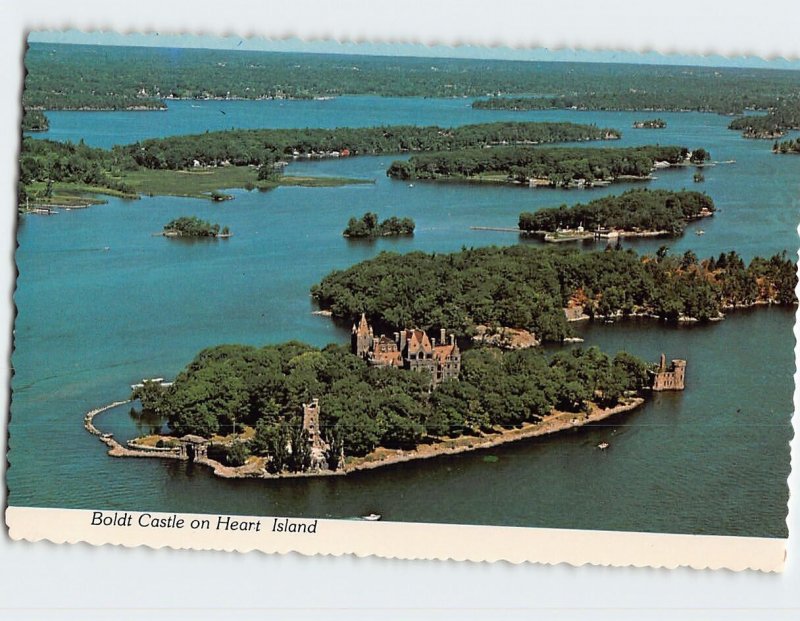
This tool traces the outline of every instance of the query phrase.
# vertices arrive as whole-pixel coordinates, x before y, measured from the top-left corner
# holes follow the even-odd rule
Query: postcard
[[[777,570],[784,565],[792,429],[800,118],[800,64],[715,66],[709,59],[663,63],[570,62],[473,57],[376,54],[351,45],[288,52],[270,40],[244,39],[225,48],[200,48],[196,37],[169,47],[141,46],[141,36],[111,46],[89,31],[65,43],[55,32],[32,32],[28,39],[19,161],[14,347],[5,516],[11,539],[221,550],[372,555],[394,558]]]

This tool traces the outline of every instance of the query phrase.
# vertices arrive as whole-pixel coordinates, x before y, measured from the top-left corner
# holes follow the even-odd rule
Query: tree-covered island
[[[415,224],[411,218],[400,218],[393,216],[379,223],[377,214],[368,211],[362,218],[351,217],[346,228],[343,232],[343,236],[347,238],[370,238],[396,236],[409,236],[414,234]]]
[[[203,350],[169,385],[148,381],[134,388],[132,398],[140,400],[143,409],[166,418],[171,434],[142,437],[129,446],[174,452],[182,443],[208,447],[202,460],[223,476],[261,477],[346,472],[402,461],[474,449],[578,426],[635,408],[645,400],[654,377],[655,367],[623,351],[612,358],[596,348],[561,351],[549,357],[538,348],[508,351],[482,346],[459,353],[459,375],[433,384],[428,373],[371,363],[352,349],[335,344],[319,349],[297,342],[261,347],[224,345]],[[788,257],[756,258],[747,267],[734,251],[700,262],[690,251],[676,258],[663,251],[653,257],[617,250],[594,253],[562,252],[520,246],[462,251],[448,255],[386,254],[331,275],[313,289],[314,296],[344,318],[356,317],[351,308],[366,309],[388,330],[408,326],[454,326],[463,335],[479,320],[489,324],[534,327],[544,340],[561,340],[566,332],[565,308],[580,302],[585,313],[607,316],[645,311],[675,318],[689,313],[712,319],[729,305],[794,302],[795,270]],[[413,339],[426,338],[420,329],[404,331]]]
[[[220,165],[225,161],[230,165],[261,165],[296,159],[331,158],[408,152],[453,151],[462,149],[597,140],[614,140],[620,137],[619,130],[571,123],[529,122],[493,122],[452,127],[402,125],[398,126],[285,129],[230,130],[196,135],[175,136],[146,140],[119,148],[121,156],[127,156],[138,165],[153,169],[176,169]]]
[[[667,127],[667,122],[660,118],[645,120],[639,121],[635,121],[632,126],[635,129],[663,129]]]
[[[523,212],[519,218],[519,229],[524,232],[544,235],[563,234],[564,238],[580,239],[584,236],[599,235],[603,237],[618,236],[681,235],[689,221],[713,215],[715,208],[714,202],[708,195],[697,192],[661,190],[634,189],[617,196],[609,196],[571,206],[564,204],[558,207],[543,209],[533,213]]]
[[[150,381],[135,389],[131,397],[140,399],[143,409],[166,417],[172,436],[153,436],[139,440],[166,446],[188,433],[212,441],[209,456],[230,466],[244,466],[243,473],[252,476],[317,471],[351,470],[405,459],[463,450],[572,427],[638,406],[650,381],[649,364],[624,352],[611,357],[594,348],[557,353],[549,359],[539,350],[504,352],[490,347],[465,351],[459,379],[450,379],[432,390],[426,375],[412,371],[374,367],[342,346],[332,345],[319,349],[297,342],[261,347],[226,345],[204,349],[167,388]],[[310,421],[305,417],[310,411],[316,417]]]
[[[441,150],[582,140],[618,139],[619,133],[614,130],[569,123],[501,123],[469,125],[455,128],[402,126],[389,126],[365,128],[234,130],[147,140],[110,149],[90,147],[82,142],[77,144],[23,138],[20,160],[19,205],[84,205],[99,201],[91,196],[101,194],[136,199],[140,194],[185,196],[214,200],[220,190],[232,188],[268,190],[280,185],[325,186],[372,182],[372,180],[323,177],[304,177],[283,175],[283,167],[294,159],[351,157],[357,155]]]
[[[414,155],[408,161],[394,161],[386,172],[389,177],[405,180],[461,180],[496,183],[511,183],[533,187],[589,187],[609,184],[615,181],[649,179],[654,169],[691,165],[702,165],[710,156],[706,149],[699,148],[692,151],[682,146],[642,146],[644,147],[612,148],[543,147],[538,148],[502,147],[491,149],[474,149],[451,152]]]
[[[163,227],[163,236],[173,238],[227,238],[231,236],[230,229],[226,226],[221,227],[216,223],[212,224],[195,216],[182,216],[171,221]]]
[[[797,279],[794,262],[785,255],[752,259],[748,266],[734,251],[700,261],[692,251],[672,257],[665,246],[656,256],[640,255],[628,249],[591,252],[522,246],[467,249],[451,254],[429,254],[414,252],[402,255],[387,252],[344,270],[332,272],[310,290],[320,307],[331,312],[333,317],[348,321],[364,312],[388,332],[411,325],[426,329],[443,325],[462,337],[472,336],[479,325],[530,330],[539,341],[560,342],[571,334],[567,319],[574,309],[581,309],[575,315],[609,319],[633,316],[652,316],[669,322],[719,319],[725,310],[761,304],[794,304]]]

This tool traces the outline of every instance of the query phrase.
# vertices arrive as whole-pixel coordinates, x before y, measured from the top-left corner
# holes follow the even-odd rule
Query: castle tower
[[[303,404],[303,429],[308,435],[311,445],[315,448],[321,448],[323,444],[320,427],[320,416],[319,400],[315,397],[310,404]]]
[[[659,367],[653,374],[652,391],[679,390],[684,390],[685,386],[685,377],[686,361],[681,359],[673,359],[669,367],[667,367],[665,354],[661,353]]]
[[[372,329],[367,322],[365,314],[363,312],[358,326],[353,325],[351,335],[351,351],[356,355],[366,359],[372,347],[373,336]]]
[[[674,375],[674,390],[684,390],[685,386],[685,376],[686,360],[675,359],[671,361]]]

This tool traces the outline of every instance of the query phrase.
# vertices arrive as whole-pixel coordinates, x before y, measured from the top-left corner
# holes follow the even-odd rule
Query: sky
[[[234,36],[225,37],[201,35],[147,34],[124,34],[112,32],[67,31],[34,31],[29,34],[28,42],[43,42],[100,45],[124,45],[148,47],[177,47],[240,50],[245,51],[310,52],[324,53],[463,58],[488,58],[505,60],[595,62],[764,68],[800,70],[800,61],[789,61],[784,59],[766,60],[754,57],[693,56],[676,54],[666,55],[653,52],[643,53],[616,51],[588,51],[567,49],[549,50],[545,48],[513,49],[508,47],[446,46],[427,46],[416,44],[376,43],[342,43],[332,40],[304,41],[297,38],[278,39],[245,38]]]

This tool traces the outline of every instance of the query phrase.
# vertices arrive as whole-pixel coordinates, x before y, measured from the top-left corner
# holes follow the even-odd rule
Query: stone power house
[[[671,365],[667,368],[665,354],[661,353],[659,368],[654,372],[652,391],[680,390],[684,390],[685,386],[685,376],[686,360],[677,359],[671,360]]]
[[[429,338],[425,331],[417,329],[410,329],[394,333],[394,340],[385,336],[375,337],[372,329],[363,313],[359,324],[352,327],[351,345],[353,353],[364,359],[371,365],[382,367],[396,367],[428,374],[434,387],[447,379],[458,378],[461,366],[461,353],[456,342],[454,334],[447,335],[445,329],[441,329],[439,342],[434,338]]]

